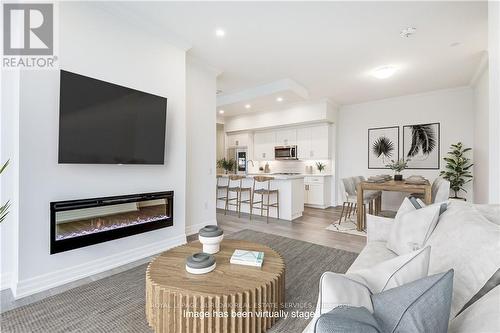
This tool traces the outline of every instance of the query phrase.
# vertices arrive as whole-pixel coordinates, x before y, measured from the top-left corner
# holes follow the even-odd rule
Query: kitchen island
[[[304,209],[304,175],[272,174],[267,174],[261,173],[259,174],[249,174],[242,181],[242,187],[247,187],[252,188],[254,183],[253,176],[269,176],[274,178],[271,182],[271,189],[278,189],[279,193],[280,219],[291,221],[302,216]],[[250,205],[247,203],[241,203],[241,213],[250,213]],[[269,216],[277,219],[277,209],[270,206]],[[260,204],[255,204],[253,212],[254,215],[260,215]],[[224,209],[225,205],[225,201],[217,200],[217,208]],[[267,183],[256,183],[256,189],[266,186],[267,189]],[[269,202],[272,203],[276,201],[276,195],[272,194]],[[229,205],[228,210],[232,211],[236,211],[236,206]],[[237,186],[240,181],[232,181],[231,186]],[[248,199],[248,193],[243,193],[243,200]],[[227,184],[227,180],[220,180],[220,185]],[[260,195],[255,195],[255,200],[260,202]],[[225,195],[220,190],[218,197]],[[231,198],[235,197],[236,193],[230,193]],[[218,175],[220,176],[228,179],[228,175]],[[264,210],[263,215],[267,214]]]

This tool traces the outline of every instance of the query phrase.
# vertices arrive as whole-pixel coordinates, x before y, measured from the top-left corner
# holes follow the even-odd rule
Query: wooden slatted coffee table
[[[277,321],[276,313],[283,308],[285,297],[285,264],[279,253],[264,245],[240,240],[224,240],[221,245],[221,251],[216,254],[216,270],[203,275],[193,275],[185,271],[185,258],[195,252],[201,252],[202,246],[198,241],[174,248],[161,254],[150,263],[146,272],[146,319],[155,332],[170,332],[174,333],[193,332],[211,332],[215,333],[236,332],[265,332]],[[265,252],[262,268],[230,264],[229,260],[235,249],[240,249]]]

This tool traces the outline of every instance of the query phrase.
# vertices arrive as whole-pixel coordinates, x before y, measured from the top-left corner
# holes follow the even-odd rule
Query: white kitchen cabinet
[[[248,133],[230,133],[228,134],[227,135],[227,142],[226,146],[229,147],[248,147],[250,138],[250,134]]]
[[[263,161],[274,160],[275,135],[275,131],[266,131],[262,132],[254,132],[254,140],[253,159],[259,161]]]
[[[329,136],[330,130],[329,126],[318,126],[312,127],[311,136],[311,157],[314,159],[329,159],[330,157],[329,149],[330,135]]]
[[[276,131],[276,145],[279,146],[283,146],[296,145],[297,143],[297,129],[281,129]]]
[[[299,159],[306,160],[316,159],[314,160],[330,159],[329,143],[330,141],[330,127],[325,124],[321,125],[299,128],[297,131],[297,137],[298,155]]]
[[[306,160],[310,159],[311,149],[311,128],[309,127],[304,127],[302,128],[298,128],[297,131],[297,155],[300,161],[301,160]]]
[[[321,208],[326,208],[330,206],[331,196],[331,176],[309,176],[304,178],[304,204],[312,207]]]

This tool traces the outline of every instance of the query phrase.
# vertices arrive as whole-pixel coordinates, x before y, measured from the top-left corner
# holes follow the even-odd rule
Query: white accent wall
[[[421,94],[398,97],[360,104],[342,106],[338,114],[337,131],[337,151],[336,160],[337,166],[336,175],[337,179],[336,184],[343,178],[359,175],[369,176],[384,173],[392,174],[391,170],[384,170],[368,169],[368,156],[367,145],[369,128],[392,126],[400,126],[400,157],[402,157],[403,140],[402,135],[402,126],[423,123],[440,122],[440,138],[441,168],[445,168],[442,159],[449,149],[450,144],[461,141],[466,147],[473,147],[474,102],[474,92],[469,86],[455,89],[437,91]],[[383,209],[397,210],[402,199],[401,194],[384,192],[383,199]],[[406,170],[402,172],[405,177],[415,174],[423,175],[432,181],[438,176],[440,170]],[[467,197],[470,202],[473,197],[472,188],[469,183]],[[340,201],[342,197],[339,186],[337,187]]]
[[[10,102],[11,109],[2,112],[2,148],[7,139],[7,146],[16,147],[7,152],[2,149],[2,158],[11,157],[15,163],[6,175],[12,180],[14,189],[7,194],[2,181],[2,201],[8,196],[15,202],[6,228],[2,225],[2,255],[13,258],[14,262],[6,265],[2,262],[2,276],[12,276],[11,285],[15,296],[20,297],[65,283],[139,259],[185,242],[187,132],[186,127],[186,51],[175,47],[145,33],[112,15],[95,9],[85,3],[60,3],[60,64],[62,69],[166,97],[168,97],[166,164],[158,166],[124,165],[74,165],[58,163],[59,72],[54,70],[25,70],[20,74],[19,107],[15,107],[16,101]],[[53,255],[49,254],[50,236],[49,202],[53,201],[156,191],[174,190],[174,226]],[[199,135],[210,135],[210,140],[216,136],[207,130]],[[7,245],[3,240],[7,238],[16,239]],[[3,231],[8,229],[9,234],[4,235]],[[211,140],[207,144],[210,150]]]
[[[474,85],[475,110],[474,119],[474,145],[473,149],[474,153],[474,179],[473,183],[474,197],[474,202],[484,204],[489,203],[489,192],[490,186],[489,173],[490,163],[489,153],[490,149],[489,136],[489,82],[488,67],[484,66]]]
[[[500,2],[496,1],[488,1],[488,24],[489,80],[489,140],[490,144],[489,149],[489,179],[490,183],[489,192],[489,203],[500,204]]]
[[[216,99],[216,78],[217,72],[200,63],[188,55],[186,73],[187,115],[187,188],[186,234],[196,234],[200,228],[208,224],[216,224],[216,180],[215,176],[216,160],[216,115],[215,111]]]

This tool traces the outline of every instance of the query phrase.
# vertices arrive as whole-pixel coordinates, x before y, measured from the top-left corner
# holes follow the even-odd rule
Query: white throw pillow
[[[396,220],[403,215],[410,212],[417,210],[413,204],[411,202],[408,197],[405,197],[396,214],[395,219]]]
[[[436,228],[426,244],[432,247],[432,253],[429,266],[429,274],[434,274],[454,268],[454,275],[453,294],[451,315],[452,319],[463,307],[485,284],[497,270],[500,266],[500,226],[490,222],[475,209],[473,205],[452,201],[449,205],[445,215],[440,220]]]
[[[451,321],[449,329],[449,333],[460,333],[483,332],[500,332],[500,319],[498,313],[500,302],[500,286],[497,286],[473,304]]]
[[[389,289],[403,285],[428,276],[428,272],[431,248],[428,246],[425,248],[387,260],[367,269],[363,269],[347,273],[346,275],[351,278],[362,283],[368,287],[372,293],[379,293]]]
[[[437,224],[439,217],[440,205],[433,205],[423,208],[414,210],[409,212],[403,213],[396,217],[393,228],[391,230],[387,244],[387,248],[399,255],[407,254],[417,249],[422,248]]]
[[[342,305],[346,306],[365,307],[371,312],[373,312],[370,289],[365,285],[353,279],[346,275],[330,272],[325,272],[321,277],[320,281],[318,301],[319,308],[317,312],[318,315],[328,312],[337,307]]]

